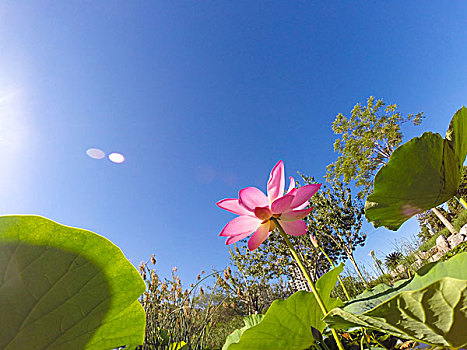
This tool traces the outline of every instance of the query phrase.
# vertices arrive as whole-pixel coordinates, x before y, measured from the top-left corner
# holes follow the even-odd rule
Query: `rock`
[[[421,251],[419,251],[414,254],[414,255],[417,260],[422,260],[420,261],[427,260],[431,255],[429,253],[429,251],[425,252]]]
[[[417,257],[416,258],[416,259],[414,263],[413,262],[413,267],[416,271],[417,270],[421,267],[422,267],[424,263],[423,264],[423,260]]]
[[[401,264],[402,265],[399,265],[393,270],[391,272],[392,277],[396,278],[397,277],[405,273],[406,271],[406,270],[405,266]]]
[[[426,252],[425,253],[425,260],[432,261],[434,260],[431,260],[432,256],[436,254],[438,251],[438,249],[436,245],[431,248],[431,249]]]
[[[449,242],[444,235],[440,235],[436,240],[436,245],[438,249],[438,253],[444,253],[450,250],[451,246],[450,248]]]
[[[436,245],[434,246],[426,253],[430,256],[431,256],[437,253],[438,252],[438,248]]]
[[[444,254],[444,252],[438,252],[428,259],[428,261],[433,262],[438,261]]]
[[[460,234],[452,235],[447,239],[451,248],[453,248],[455,247],[461,243],[467,240],[467,235],[459,233]]]
[[[459,230],[459,234],[462,234],[467,236],[467,224],[465,225]]]

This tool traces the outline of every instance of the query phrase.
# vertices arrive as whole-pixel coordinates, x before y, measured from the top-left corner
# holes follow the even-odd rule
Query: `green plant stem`
[[[323,341],[319,343],[320,348],[324,349],[325,350],[330,350],[330,348],[326,345],[327,344]]]
[[[350,300],[351,298],[343,282],[340,277],[340,275],[338,275],[338,279],[340,283],[347,298],[347,300]],[[325,256],[332,267],[333,268],[335,268],[335,266],[332,261],[321,246],[318,246],[318,247]]]
[[[365,328],[361,328],[362,334],[362,338],[365,342],[369,350],[371,350],[371,346],[369,342],[368,341],[366,332]],[[383,348],[385,349],[384,346]]]
[[[280,234],[285,241],[288,247],[311,288],[313,293],[324,316],[328,313],[327,309],[318,292],[307,270],[298,255],[288,237],[286,233],[276,218],[272,217],[271,219],[275,224],[278,229]],[[341,341],[335,329],[331,329],[333,335],[337,345],[340,350],[345,350]]]
[[[370,335],[370,336],[373,340],[374,341],[380,346],[384,349],[386,349],[387,350],[388,348],[379,342],[376,338],[372,332]]]
[[[363,350],[364,350],[364,335],[362,335],[362,338],[360,340],[360,349]]]
[[[467,203],[463,198],[459,196],[458,198],[457,196],[455,197],[458,201],[464,208],[465,209],[467,209]]]

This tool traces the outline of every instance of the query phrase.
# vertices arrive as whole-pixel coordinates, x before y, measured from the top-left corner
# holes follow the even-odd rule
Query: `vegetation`
[[[396,284],[392,287],[382,284],[372,288],[342,307],[337,307],[327,314],[325,321],[332,330],[353,327],[362,327],[374,329],[392,336],[426,342],[441,347],[459,348],[467,345],[467,338],[459,329],[464,328],[466,316],[463,308],[458,308],[455,300],[464,302],[463,291],[467,287],[466,276],[462,267],[466,262],[467,254],[461,254],[445,263],[432,265],[405,282]],[[465,140],[467,121],[467,111],[464,107],[454,115],[445,139],[438,135],[429,133],[413,140],[395,150],[386,167],[381,168],[375,178],[374,192],[367,199],[366,217],[373,222],[375,226],[384,225],[395,230],[406,220],[415,214],[431,208],[436,213],[435,207],[449,200],[459,192],[461,181],[462,165],[467,154],[467,144]],[[304,344],[294,342],[307,336],[303,332],[290,339],[291,333],[277,328],[278,322],[264,324],[269,314],[275,314],[269,310],[264,319],[258,326],[246,330],[240,339],[238,348],[234,343],[230,347],[237,349],[255,349],[265,345],[266,349],[273,348],[260,334],[277,337],[277,333],[282,331],[282,339],[289,340],[279,348],[304,349]],[[308,346],[315,344],[319,349],[324,339],[314,319],[300,319],[301,324],[311,325],[311,335]],[[442,327],[438,315],[450,315],[459,324],[454,327]],[[401,253],[388,257],[388,265],[396,265],[402,258]],[[364,330],[359,347],[371,347]],[[435,165],[431,168],[425,169],[420,161],[420,157]],[[333,332],[337,348],[343,350],[344,346]],[[423,314],[430,313],[430,318],[410,317],[420,313],[421,309]],[[291,320],[287,324],[288,328],[296,323]],[[446,224],[444,219],[439,212],[437,216]],[[295,305],[287,309],[300,310]],[[295,294],[288,299],[298,300]],[[432,180],[439,177],[440,181],[435,181],[435,187]],[[306,300],[299,303],[305,307]],[[410,174],[408,181],[404,174]],[[421,157],[424,151],[427,157]],[[441,293],[444,299],[438,298]]]
[[[462,294],[467,286],[467,273],[463,267],[467,262],[467,254],[459,254],[444,263],[436,263],[429,268],[422,270],[411,279],[393,286],[380,285],[363,293],[358,297],[343,307],[332,310],[325,318],[326,323],[331,327],[341,328],[358,327],[367,327],[402,338],[425,342],[442,347],[457,348],[464,347],[467,341],[467,336],[463,331],[466,320],[465,316],[466,312],[458,307],[464,303],[465,298]],[[449,315],[450,322],[458,323],[461,328],[454,327],[450,325],[441,325],[438,315]],[[429,314],[430,318],[411,316],[412,315],[420,315],[420,311],[424,315]],[[440,294],[444,299],[440,301]]]
[[[230,256],[230,265],[225,269],[224,278],[220,280],[220,286],[227,295],[241,303],[243,310],[243,315],[260,314],[266,311],[274,300],[285,298],[290,295],[282,277],[286,274],[281,258],[274,259],[270,256],[266,257],[257,250],[251,252],[244,246],[240,248],[236,245],[234,249],[229,248]],[[258,260],[262,260],[262,264],[257,264]]]
[[[453,235],[457,232],[450,223],[436,208],[456,196],[457,196],[462,182],[463,165],[467,152],[467,147],[464,140],[467,133],[467,109],[464,107],[455,113],[444,138],[438,133],[425,132],[422,136],[414,138],[402,145],[394,152],[386,166],[382,167],[375,177],[373,191],[367,198],[365,208],[365,217],[376,227],[383,226],[392,230],[397,230],[403,223],[414,215],[430,209],[436,214]]]
[[[0,350],[23,349],[107,349],[126,344],[141,344],[144,339],[145,313],[137,298],[144,292],[145,286],[135,267],[127,260],[120,249],[103,237],[92,232],[62,225],[39,216],[22,215],[0,217],[0,314],[0,323],[2,327],[0,334]]]
[[[393,252],[387,255],[385,259],[385,266],[392,270],[396,268],[401,262],[403,258],[403,254],[401,252],[395,251],[397,252]]]
[[[406,118],[397,111],[397,104],[385,105],[382,99],[377,100],[372,96],[368,98],[366,106],[362,107],[360,103],[356,104],[351,112],[351,116],[347,117],[340,113],[335,119],[332,126],[334,133],[341,136],[334,141],[334,149],[339,155],[336,161],[328,166],[328,180],[342,177],[345,184],[355,181],[355,185],[360,188],[359,197],[364,198],[371,192],[374,176],[379,168],[387,163],[394,150],[401,144],[403,135],[401,129],[402,124],[410,121],[415,125],[420,125],[423,118],[423,112],[416,114],[409,114]]]
[[[241,350],[368,349],[373,348],[404,349],[424,342],[434,347],[458,349],[467,347],[467,296],[467,241],[442,256],[439,261],[417,270],[422,250],[430,248],[435,239],[446,231],[429,211],[419,215],[421,247],[408,244],[385,257],[385,265],[393,272],[387,275],[373,252],[373,257],[382,275],[366,280],[354,257],[354,250],[365,243],[366,235],[361,229],[364,215],[377,226],[382,225],[396,229],[411,216],[429,209],[451,220],[455,231],[467,223],[467,211],[463,207],[466,185],[466,169],[463,165],[467,155],[467,109],[463,108],[454,115],[445,138],[429,132],[396,148],[401,141],[400,125],[405,121],[391,105],[380,115],[383,102],[370,99],[366,108],[355,107],[350,120],[340,115],[334,126],[343,136],[344,143],[337,143],[342,156],[330,169],[329,181],[317,195],[312,197],[317,186],[312,177],[303,176],[306,185],[296,188],[293,180],[288,192],[283,194],[283,176],[271,173],[267,191],[275,194],[273,200],[250,189],[245,198],[224,200],[225,209],[239,211],[240,219],[262,229],[263,236],[252,236],[248,246],[239,245],[230,250],[230,263],[223,272],[201,273],[189,288],[184,287],[174,267],[170,279],[161,280],[155,269],[156,256],[139,266],[139,274],[118,248],[102,237],[90,232],[60,225],[44,218],[31,216],[9,216],[0,218],[0,322],[5,325],[0,336],[0,348],[70,348],[97,349],[117,347],[129,349],[202,350]],[[233,219],[227,237],[234,242],[254,232]],[[350,275],[340,278],[345,266],[336,262],[347,259],[353,264],[358,278]],[[305,280],[312,292],[295,291],[290,281]],[[362,188],[358,196],[353,196],[349,178]],[[368,187],[368,182],[380,165],[386,163],[375,176],[373,191]],[[349,154],[358,151],[367,152],[368,162]],[[301,229],[300,234],[285,231],[281,225]],[[419,124],[421,115],[406,117]],[[349,172],[336,168],[336,163],[348,168]],[[365,210],[361,199],[367,195]],[[358,148],[359,137],[363,148]]]
[[[417,219],[419,224],[420,230],[418,234],[419,239],[423,243],[427,241],[434,236],[438,236],[437,233],[438,232],[445,229],[445,227],[439,219],[433,212],[432,210],[428,210],[422,213],[417,214]],[[438,209],[445,215],[447,214],[445,210],[441,208]]]
[[[422,244],[420,245],[419,250],[423,252],[427,252],[428,251],[433,247],[434,247],[436,243],[436,239],[442,234],[447,237],[451,234],[450,233],[447,228],[443,228],[443,229],[439,231],[434,235]],[[467,225],[467,210],[463,210],[452,222],[453,226],[457,229],[455,230],[460,230],[466,223]]]
[[[156,259],[154,253],[149,262],[140,264],[139,269],[142,277],[146,283],[147,288],[140,301],[146,313],[146,336],[143,350],[158,349],[167,349],[172,350],[175,344],[186,344],[191,349],[195,350],[221,346],[229,332],[233,331],[241,322],[242,316],[246,313],[241,300],[227,295],[219,288],[222,282],[222,276],[215,272],[204,277],[204,271],[198,275],[196,284],[192,285],[187,290],[183,287],[177,272],[177,268],[173,268],[171,280],[161,280],[155,270]],[[203,284],[210,280],[215,280],[214,285],[210,288],[208,294],[203,288]]]
[[[440,261],[445,261],[455,256],[460,253],[465,252],[467,252],[467,242],[463,242],[443,255],[440,259]]]
[[[340,276],[346,289],[351,298],[356,296],[362,293],[366,288],[365,284],[362,281],[358,276],[354,276],[348,273],[347,272],[347,276]],[[342,284],[338,283],[332,291],[331,294],[332,297],[341,299],[342,300],[347,300],[347,297],[343,290]],[[368,280],[368,284],[370,288],[373,280]]]
[[[235,248],[235,252],[238,257],[237,262],[246,275],[251,279],[280,282],[281,286],[285,281],[292,279],[297,268],[292,258],[288,252],[286,242],[278,235],[271,235],[263,244],[253,251],[249,251],[245,245],[240,245]],[[329,264],[325,257],[312,245],[309,235],[302,236],[292,236],[289,238],[294,246],[299,250],[307,267],[311,273],[314,280],[316,280],[325,272],[329,270]],[[324,238],[319,242],[329,248],[329,253],[334,260],[340,253],[331,240]],[[288,293],[292,292],[289,289]],[[285,292],[284,296],[288,295]]]
[[[450,233],[445,227],[436,215],[430,210],[427,211],[417,215],[417,217],[420,227],[420,231],[418,236],[423,243],[427,243],[422,245],[421,250],[426,251],[433,247],[436,239],[439,235],[443,234],[448,237]],[[467,223],[467,214],[465,213],[465,209],[460,203],[458,199],[459,198],[467,198],[466,194],[467,190],[467,166],[464,166],[463,171],[463,175],[458,192],[458,198],[453,198],[446,202],[447,210],[440,207],[437,209],[451,222],[457,232],[461,227]]]
[[[375,279],[371,280],[369,283],[369,288],[372,288],[379,285],[384,284],[389,285],[393,285],[395,281],[394,277],[390,274],[384,274],[380,276],[379,276]],[[360,293],[359,294],[363,293],[363,291]]]
[[[361,200],[352,195],[350,187],[337,179],[326,186],[311,199],[314,209],[307,219],[308,228],[310,233],[316,233],[318,238],[325,237],[333,243],[333,248],[330,252],[338,259],[347,258],[353,265],[357,274],[366,286],[367,283],[355,259],[354,254],[355,249],[359,246],[363,246],[367,235],[361,231],[363,222],[364,208]],[[313,183],[315,179],[302,175],[306,183]]]

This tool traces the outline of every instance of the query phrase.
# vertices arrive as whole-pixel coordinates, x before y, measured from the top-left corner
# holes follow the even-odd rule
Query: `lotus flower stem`
[[[274,223],[278,229],[280,234],[285,241],[294,258],[299,266],[307,281],[312,290],[313,293],[324,316],[329,312],[328,311],[317,290],[308,272],[296,251],[293,246],[286,233],[282,227],[277,219],[273,217],[271,219]],[[335,329],[331,329],[333,335],[339,349],[341,350],[345,350],[341,341]]]
[[[345,296],[346,294],[347,300],[348,300],[352,299],[351,298],[341,278],[340,279],[340,275],[338,275],[338,279],[343,289]],[[335,268],[335,266],[332,261],[321,246],[318,246],[318,247],[327,259],[330,264],[333,267],[331,268]]]

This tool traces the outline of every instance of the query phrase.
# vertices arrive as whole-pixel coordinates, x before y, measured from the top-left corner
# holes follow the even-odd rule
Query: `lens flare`
[[[90,158],[97,159],[102,159],[105,157],[105,153],[100,149],[96,148],[91,148],[87,150],[86,153]]]
[[[118,153],[110,153],[108,157],[110,161],[111,161],[115,163],[123,163],[125,161],[125,157],[122,154]]]

